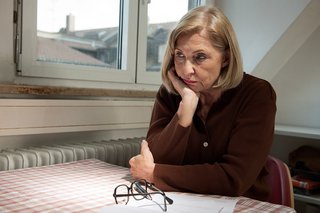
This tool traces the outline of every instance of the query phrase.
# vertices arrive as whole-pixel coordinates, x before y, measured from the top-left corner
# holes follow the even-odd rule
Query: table
[[[94,212],[98,212],[103,206],[114,205],[113,191],[116,186],[120,184],[128,184],[132,180],[130,176],[128,168],[112,165],[96,159],[83,160],[66,163],[47,166],[4,171],[0,171],[0,212]],[[239,197],[234,212],[296,212],[291,208],[260,201],[244,197]]]

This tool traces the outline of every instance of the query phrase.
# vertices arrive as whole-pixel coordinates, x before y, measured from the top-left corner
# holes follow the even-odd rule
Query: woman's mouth
[[[187,80],[189,79],[183,79],[183,82],[187,84],[188,85],[194,85],[198,82],[197,81]]]

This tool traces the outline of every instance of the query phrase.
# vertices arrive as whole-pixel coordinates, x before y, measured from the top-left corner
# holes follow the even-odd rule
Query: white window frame
[[[123,0],[123,6],[122,45],[121,70],[109,68],[96,67],[67,64],[61,64],[38,61],[37,58],[37,0],[15,0],[22,3],[21,24],[16,26],[21,26],[21,42],[17,38],[17,47],[22,47],[16,53],[17,72],[19,76],[26,77],[52,79],[77,80],[93,82],[129,83],[132,84],[153,84],[160,85],[161,81],[160,72],[146,72],[146,64],[147,32],[146,28],[142,26],[146,25],[147,19],[147,5],[150,0]],[[196,5],[204,4],[203,1],[195,0],[189,0],[189,5]]]
[[[140,24],[139,23],[138,40],[139,45],[138,48],[138,52],[139,52],[137,60],[137,83],[146,84],[153,84],[160,85],[162,81],[161,75],[161,71],[157,72],[155,72],[147,71],[146,59],[147,51],[147,24],[148,23],[144,22]],[[188,6],[189,10],[194,7],[196,7],[202,5],[206,5],[210,4],[208,0],[189,0],[188,2]],[[148,20],[148,5],[146,4],[141,4],[140,7],[139,20]]]
[[[122,48],[122,55],[121,59],[122,65],[122,70],[101,67],[85,66],[69,64],[48,63],[48,62],[37,61],[36,49],[37,35],[37,0],[29,0],[25,1],[22,1],[22,11],[23,9],[22,18],[22,54],[20,55],[21,65],[20,75],[24,76],[52,78],[72,79],[77,80],[101,81],[124,82],[135,82],[136,45],[137,35],[136,31],[137,27],[138,7],[137,0],[124,0],[123,11],[123,15],[122,38],[122,47],[126,47],[128,44],[128,48]]]

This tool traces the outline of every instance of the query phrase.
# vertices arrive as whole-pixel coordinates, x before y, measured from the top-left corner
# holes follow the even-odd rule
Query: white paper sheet
[[[192,194],[187,194],[171,193],[167,192],[166,195],[173,200],[173,204],[167,206],[167,213],[202,213],[206,212],[215,213],[232,213],[236,204],[238,200],[234,199],[215,198],[208,196],[200,196]],[[134,211],[144,212],[144,210],[148,210],[145,212],[150,212],[152,209],[152,212],[163,212],[164,204],[163,206],[164,201],[162,195],[152,195],[153,200],[144,199],[139,201],[133,200],[135,199],[131,197],[127,205],[125,206],[120,205],[109,207],[108,211],[109,212],[136,212]],[[113,211],[109,208],[113,208]]]
[[[99,213],[157,213],[160,211],[153,210],[137,207],[130,206],[124,205],[114,205],[110,206],[106,206],[100,209]]]

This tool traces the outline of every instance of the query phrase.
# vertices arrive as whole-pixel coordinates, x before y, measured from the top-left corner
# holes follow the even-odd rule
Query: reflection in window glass
[[[82,65],[105,67],[117,68],[118,60],[118,38],[119,22],[120,0],[38,0],[37,9],[37,60],[54,63],[60,63]]]
[[[146,66],[148,71],[154,71],[159,72],[161,65],[167,42],[168,36],[171,30],[175,25],[180,18],[188,11],[188,0],[152,0],[148,5],[148,25],[147,48],[147,62]]]

